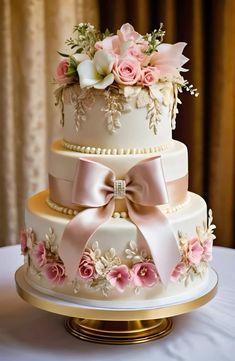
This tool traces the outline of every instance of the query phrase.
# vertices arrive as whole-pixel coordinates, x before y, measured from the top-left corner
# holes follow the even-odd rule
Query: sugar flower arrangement
[[[187,70],[182,67],[188,60],[182,53],[186,43],[180,42],[173,44],[169,44],[163,43],[164,32],[161,24],[159,30],[155,30],[151,33],[142,36],[134,30],[133,26],[127,23],[120,28],[115,35],[106,30],[104,34],[96,30],[95,27],[87,23],[82,23],[74,27],[75,39],[71,38],[66,42],[71,48],[73,52],[72,54],[59,53],[63,58],[59,63],[56,70],[55,81],[61,85],[70,85],[75,83],[79,84],[81,89],[86,88],[105,89],[111,86],[123,87],[128,86],[133,86],[150,87],[154,90],[154,85],[160,81],[171,81],[183,86],[193,95],[197,95],[196,90],[191,86],[187,86],[188,82],[184,80],[180,73]]]

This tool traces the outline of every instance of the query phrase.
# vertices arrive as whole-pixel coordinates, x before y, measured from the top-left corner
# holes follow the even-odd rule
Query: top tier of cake
[[[71,46],[72,54],[61,54],[64,58],[59,63],[56,70],[55,79],[60,86],[55,91],[57,102],[61,107],[61,120],[64,143],[66,148],[84,153],[111,154],[122,154],[151,153],[160,151],[169,147],[172,139],[172,131],[175,127],[175,120],[179,101],[178,92],[185,88],[192,94],[197,95],[192,87],[188,85],[180,73],[186,69],[182,67],[188,60],[182,53],[186,43],[167,44],[163,42],[164,32],[161,27],[149,34],[141,35],[129,24],[124,24],[114,35],[108,32],[102,33],[91,25],[82,23],[74,28],[74,38],[70,38],[66,43]]]
[[[175,125],[175,118],[177,110],[177,86],[169,82],[159,82],[155,88],[156,98],[153,97],[148,89],[137,87],[120,89],[112,88],[108,90],[98,90],[91,88],[85,90],[76,85],[68,87],[63,90],[64,117],[63,138],[68,149],[70,145],[85,147],[84,152],[94,149],[93,153],[101,152],[105,149],[107,153],[111,150],[111,154],[117,152],[116,154],[127,154],[132,152],[145,153],[162,150],[169,147],[172,139],[172,129]]]

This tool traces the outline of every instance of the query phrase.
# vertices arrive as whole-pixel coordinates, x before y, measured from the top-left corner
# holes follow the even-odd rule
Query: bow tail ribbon
[[[148,245],[161,280],[165,285],[169,280],[170,276],[175,266],[180,260],[180,254],[174,234],[168,221],[156,205],[167,203],[167,195],[160,157],[153,157],[139,163],[128,171],[126,178],[126,196],[125,198],[130,219],[137,227],[143,236]],[[65,228],[59,247],[59,255],[63,261],[65,266],[67,276],[72,280],[76,277],[79,265],[85,246],[94,233],[100,226],[111,218],[115,207],[115,203],[113,183],[115,180],[115,176],[112,170],[96,162],[80,159],[75,173],[72,196],[73,203],[88,207],[88,208],[77,214],[68,224]]]
[[[140,231],[146,241],[157,269],[158,273],[163,284],[167,284],[170,278],[171,273],[176,265],[180,260],[180,255],[178,246],[175,237],[168,220],[164,214],[156,207],[150,206],[144,206],[136,204],[127,200],[128,213],[130,218]]]
[[[79,261],[81,260],[84,249],[87,242],[101,225],[110,219],[114,210],[114,202],[110,201],[106,206],[95,208],[89,208],[77,214],[69,223],[66,227],[63,234],[61,242],[59,246],[59,254],[64,263],[67,275],[70,280],[73,280],[76,276],[78,271]]]
[[[180,260],[179,250],[173,233],[167,219],[157,207],[143,206],[127,201],[127,205],[129,216],[132,221],[136,226],[146,240],[161,280],[163,284],[167,284],[170,276],[175,266]],[[84,251],[85,246],[88,241],[100,226],[111,218],[114,208],[114,202],[110,202],[106,206],[97,208],[89,208],[81,212],[70,221],[69,225],[65,229],[62,241],[59,247],[59,253],[65,265],[68,278],[72,280],[76,277],[80,260]]]

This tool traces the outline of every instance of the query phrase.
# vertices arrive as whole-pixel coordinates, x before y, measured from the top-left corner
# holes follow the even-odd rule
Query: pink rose
[[[117,35],[109,36],[105,38],[101,41],[96,42],[95,47],[98,50],[102,49],[106,50],[114,55],[123,57],[127,55],[128,51],[130,47],[136,48],[136,50],[132,50],[133,54],[129,53],[138,59],[140,55],[142,61],[145,57],[144,53],[148,46],[148,44],[139,33],[134,30],[133,26],[127,23],[122,26],[121,29],[117,31]],[[139,50],[137,50],[138,46]]]
[[[32,253],[32,257],[34,262],[38,267],[42,267],[47,262],[46,257],[46,249],[43,241],[40,241],[40,242],[36,244],[34,248]]]
[[[140,63],[135,59],[133,58],[126,58],[118,60],[118,61],[114,64],[113,73],[117,82],[117,83],[125,85],[132,85],[136,83],[140,79],[141,71]]]
[[[126,55],[124,51],[132,47],[136,48],[137,45],[143,54],[147,49],[148,47],[148,42],[143,38],[141,34],[140,34],[134,30],[133,26],[128,23],[127,23],[123,25],[122,25],[121,29],[117,31],[117,33],[121,46],[122,51],[122,55]]]
[[[184,71],[186,70],[181,67],[189,60],[182,53],[184,48],[186,45],[186,43],[181,42],[174,44],[169,44],[163,43],[159,45],[157,49],[158,51],[153,53],[150,60],[150,64],[158,69],[161,75],[161,76],[172,75],[177,75],[179,71]]]
[[[63,84],[67,84],[73,82],[74,79],[71,75],[70,77],[66,75],[68,70],[69,64],[69,60],[67,59],[62,59],[57,66],[55,75],[55,79],[58,83]]]
[[[132,25],[128,23],[124,23],[121,28],[117,32],[118,37],[119,37],[122,42],[126,42],[128,41],[135,42],[139,41],[142,37],[139,33],[135,31]]]
[[[149,262],[139,262],[141,263],[137,263],[133,266],[131,271],[132,275],[132,281],[136,287],[152,287],[158,280],[159,279],[156,268],[154,264]]]
[[[119,39],[117,35],[113,35],[115,36],[110,36],[105,38],[104,40],[96,42],[95,44],[95,48],[98,50],[102,49],[106,50],[111,53],[114,54],[120,54],[120,43]]]
[[[171,275],[171,281],[173,282],[177,282],[181,275],[182,274],[183,274],[185,270],[185,266],[184,262],[179,262],[176,266]]]
[[[134,58],[138,61],[143,65],[147,65],[147,64],[149,60],[149,56],[144,53],[141,49],[141,47],[135,44],[134,44],[128,48],[127,53],[130,56]]]
[[[129,284],[130,280],[130,276],[128,268],[126,265],[122,265],[118,266],[115,266],[108,272],[106,276],[107,280],[111,283],[112,286],[116,288],[119,292],[123,292],[126,286]]]
[[[94,262],[91,257],[87,252],[84,252],[79,265],[79,274],[81,278],[86,279],[90,279],[94,278],[96,272],[95,271],[95,267]]]
[[[198,238],[194,238],[190,240],[189,240],[188,244],[187,257],[191,264],[197,265],[200,263],[204,250],[199,241]]]
[[[56,262],[51,262],[53,263],[48,263],[44,265],[43,270],[43,272],[45,276],[49,281],[55,285],[63,285],[65,278],[65,270],[64,266],[60,263]]]
[[[28,250],[27,245],[27,232],[25,230],[21,230],[20,235],[21,252],[22,255],[26,255]]]
[[[212,259],[212,251],[213,241],[212,239],[209,239],[205,240],[205,241],[203,245],[203,258],[207,261],[211,261]]]
[[[140,81],[141,85],[145,86],[149,86],[157,82],[158,78],[158,74],[159,74],[158,70],[154,67],[146,67],[141,70],[141,76]]]

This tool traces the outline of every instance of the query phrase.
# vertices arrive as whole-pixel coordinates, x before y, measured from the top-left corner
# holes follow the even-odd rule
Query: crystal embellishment
[[[117,199],[121,199],[125,198],[126,188],[126,184],[125,180],[115,180],[114,183],[114,198]]]

